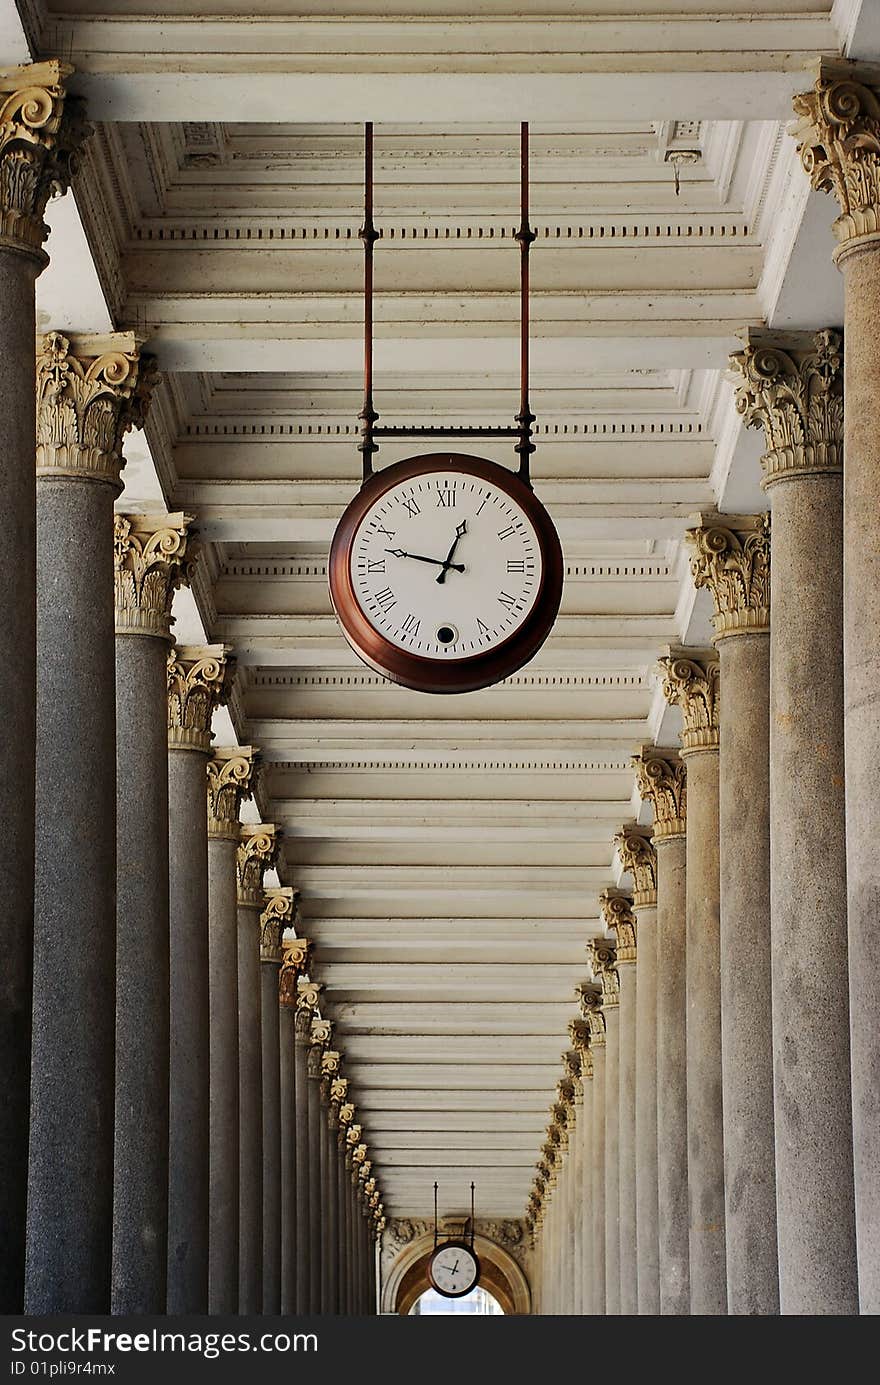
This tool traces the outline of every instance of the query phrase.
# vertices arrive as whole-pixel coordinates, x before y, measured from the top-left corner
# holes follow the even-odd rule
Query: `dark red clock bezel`
[[[563,580],[563,558],[558,534],[544,506],[517,474],[487,459],[451,452],[439,452],[408,458],[373,474],[346,509],[339,522],[331,545],[328,568],[330,594],[333,607],[348,643],[367,665],[399,684],[418,691],[440,694],[462,693],[491,686],[521,668],[540,649],[555,622],[561,600]],[[535,530],[541,550],[542,574],[537,597],[529,615],[512,635],[491,650],[446,663],[403,650],[383,637],[366,618],[358,603],[351,580],[350,559],[352,545],[365,514],[384,493],[400,483],[439,470],[455,471],[492,483],[509,496],[527,514]]]
[[[428,1265],[428,1277],[431,1287],[441,1296],[452,1299],[463,1297],[470,1293],[479,1285],[481,1277],[481,1264],[475,1248],[465,1241],[455,1240],[448,1240],[437,1246],[431,1255]],[[440,1252],[450,1248],[465,1250],[475,1263],[476,1275],[471,1284],[466,1288],[454,1292],[440,1287],[434,1279],[433,1272],[434,1259]]]

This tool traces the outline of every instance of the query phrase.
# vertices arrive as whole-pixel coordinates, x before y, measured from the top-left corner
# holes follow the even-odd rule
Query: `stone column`
[[[262,1117],[262,1214],[263,1286],[262,1313],[279,1316],[281,1309],[282,1238],[282,1171],[280,1019],[279,988],[283,932],[293,921],[293,890],[289,886],[265,890],[260,921],[260,970],[261,1004],[260,1014]],[[291,1058],[293,1037],[291,1033]]]
[[[619,992],[618,1018],[619,1068],[619,1104],[618,1127],[619,1157],[620,1311],[623,1316],[635,1316],[638,1312],[637,1235],[636,1218],[636,1160],[635,1125],[636,1103],[636,928],[631,897],[620,891],[606,889],[600,897],[600,907],[607,930],[614,933],[616,940],[616,963]]]
[[[210,1063],[208,913],[208,861],[206,781],[214,708],[229,698],[235,666],[225,645],[177,648],[168,655],[169,760],[170,1027],[168,1314],[205,1313],[208,1305],[209,1147],[209,1085]]]
[[[345,1172],[344,1165],[346,1126],[342,1118],[342,1113],[347,1104],[348,1080],[338,1075],[331,1080],[329,1093],[331,1106],[330,1119],[334,1187],[333,1191],[336,1223],[333,1243],[334,1255],[334,1312],[340,1316],[346,1313],[345,1299]]]
[[[209,980],[209,1251],[208,1298],[210,1314],[237,1314],[239,1293],[239,1099],[238,964],[236,856],[239,840],[241,803],[253,795],[259,765],[252,747],[216,748],[207,763],[208,822],[208,952]]]
[[[344,1150],[344,1159],[346,1175],[346,1194],[348,1207],[347,1218],[348,1225],[347,1248],[348,1269],[347,1273],[349,1313],[354,1315],[357,1311],[356,1229],[357,1210],[353,1186],[354,1167],[351,1155],[351,1147],[348,1142],[348,1127],[355,1122],[355,1109],[349,1102],[341,1114],[346,1116],[346,1138]]]
[[[657,1157],[657,919],[656,852],[648,830],[627,823],[615,837],[615,844],[623,867],[633,880],[633,907],[637,923],[638,952],[635,1015],[634,1070],[635,1093],[634,1128],[637,1263],[637,1310],[640,1315],[660,1315],[658,1166]],[[627,972],[625,967],[621,982],[622,1008]],[[618,933],[618,965],[622,962],[621,939]]]
[[[723,1111],[721,1067],[719,752],[718,718],[719,700],[719,664],[714,652],[688,651],[670,653],[660,662],[666,701],[681,708],[684,724],[681,753],[688,769],[686,990],[687,996],[687,1065],[689,1240],[692,1314],[717,1316],[727,1312],[724,1190]]]
[[[689,1315],[690,1309],[688,1206],[686,993],[686,822],[687,810],[686,767],[676,751],[648,747],[632,759],[641,799],[651,801],[654,812],[653,840],[657,855],[657,1142],[660,1311],[662,1315]]]
[[[115,1082],[115,1118],[111,1313],[164,1313],[166,1302],[168,1191],[169,1017],[168,750],[166,677],[173,593],[182,582],[188,582],[193,562],[189,515],[116,515],[114,545],[116,649],[117,875]]]
[[[588,943],[587,950],[593,978],[601,986],[601,1004],[605,1025],[604,1176],[605,1232],[605,1315],[619,1315],[621,1311],[620,1270],[620,1085],[619,980],[616,968],[616,950],[613,944],[602,938],[595,938]]]
[[[0,721],[4,734],[3,774],[0,780],[0,817],[4,823],[5,846],[0,867],[0,974],[3,986],[0,1025],[0,1214],[4,1245],[0,1265],[0,1312],[21,1314],[24,1303],[25,1245],[30,1094],[34,871],[36,648],[36,521],[33,470],[35,450],[35,280],[49,259],[41,247],[49,232],[42,217],[49,197],[69,185],[71,158],[86,131],[79,102],[65,97],[64,81],[73,69],[55,60],[21,67],[0,67],[0,414],[4,440],[0,453],[0,512],[3,518],[3,541],[0,545],[0,589],[4,594],[4,616],[0,633]],[[40,1290],[40,1303],[52,1297]]]
[[[567,1212],[567,1233],[569,1241],[570,1278],[568,1308],[569,1314],[580,1315],[583,1311],[583,1234],[582,1217],[584,1202],[584,1093],[581,1072],[581,1058],[578,1050],[573,1048],[561,1054],[566,1077],[558,1085],[560,1100],[565,1101],[570,1091],[568,1128],[570,1173]]]
[[[311,1160],[310,1093],[313,1084],[309,1079],[309,1058],[312,1024],[317,1016],[322,985],[302,977],[297,981],[297,1003],[295,1020],[296,1130],[296,1293],[297,1315],[303,1316],[319,1312],[319,1299],[313,1292],[315,1285],[311,1237],[311,1207],[318,1170],[313,1170]]]
[[[326,1158],[325,1126],[321,1096],[322,1060],[324,1050],[331,1043],[332,1023],[326,1019],[317,1017],[312,1019],[308,1057],[308,1098],[309,1183],[308,1214],[309,1276],[311,1312],[319,1314],[326,1312],[324,1265],[323,1219],[326,1210],[323,1199]],[[353,1127],[360,1135],[360,1127]]]
[[[592,1193],[592,1275],[591,1314],[603,1317],[606,1313],[605,1233],[606,1221],[605,1172],[606,1040],[606,1023],[601,1002],[601,990],[591,984],[579,987],[582,1014],[589,1026],[593,1073],[593,1112],[591,1185]]]
[[[355,1108],[352,1102],[346,1101],[339,1108],[339,1141],[340,1175],[343,1192],[344,1214],[343,1266],[344,1273],[345,1313],[351,1315],[354,1311],[353,1240],[354,1231],[351,1177],[352,1163],[347,1138],[348,1129],[355,1120]]]
[[[581,1106],[578,1113],[577,1134],[581,1174],[580,1181],[580,1199],[575,1211],[575,1230],[579,1262],[580,1294],[575,1311],[582,1316],[593,1312],[592,1298],[594,1277],[592,1223],[594,1192],[592,1184],[593,1161],[592,1148],[594,1118],[593,1113],[593,1066],[588,1023],[581,1017],[569,1022],[569,1036],[580,1065]]]
[[[131,333],[68,339],[54,333],[42,339],[37,353],[37,522],[36,881],[34,919],[34,991],[28,1197],[26,1313],[109,1312],[112,1229],[114,1113],[114,1014],[116,954],[116,791],[113,578],[113,503],[121,488],[122,442],[129,427],[142,425],[153,377],[150,362],[140,360],[138,339]],[[9,746],[16,727],[4,727],[4,744]],[[25,909],[30,891],[16,905]]]
[[[323,1248],[322,1259],[322,1301],[324,1314],[338,1314],[338,1216],[336,1158],[336,1136],[338,1117],[332,1098],[332,1083],[339,1078],[342,1055],[336,1050],[328,1050],[322,1054],[321,1065],[322,1079],[321,1083],[322,1111],[324,1119],[323,1140],[325,1153],[322,1165]]]
[[[300,1228],[297,1218],[297,1186],[302,1172],[297,1165],[297,1140],[298,1102],[296,1062],[296,1024],[297,986],[300,976],[307,969],[311,945],[307,938],[282,939],[282,961],[279,975],[280,1121],[281,1165],[281,1313],[286,1316],[296,1315],[300,1310],[297,1304],[297,1250]]]
[[[770,941],[773,1030],[777,1216],[781,1313],[810,1315],[855,1313],[858,1306],[855,1243],[848,994],[842,642],[843,566],[842,491],[843,365],[840,337],[833,332],[779,336],[750,331],[746,349],[730,360],[740,377],[736,403],[747,424],[765,428],[764,484],[771,501],[773,540],[770,652]]]
[[[776,1212],[771,998],[770,993],[770,773],[769,750],[770,668],[770,517],[705,515],[687,537],[694,551],[691,566],[696,586],[710,588],[715,606],[714,623],[725,709],[720,728],[720,955],[723,1111],[728,1311],[733,1314],[771,1315],[779,1312]]]
[[[250,1315],[261,1313],[263,1298],[263,1115],[260,951],[260,917],[263,906],[263,875],[274,866],[279,843],[274,824],[241,825],[237,859],[238,911],[238,1036],[239,1058],[239,1313]],[[277,1029],[272,1037],[277,1048]]]
[[[877,328],[880,299],[880,138],[880,68],[821,59],[815,89],[795,98],[801,156],[814,187],[837,196],[841,213],[832,227],[837,245],[833,257],[844,276],[846,337],[843,493],[843,658],[849,969],[855,1200],[859,1298],[862,1313],[880,1314],[880,1191],[876,1172],[880,1164],[880,1040],[876,1018],[880,1007],[880,868],[877,861],[876,767],[880,756],[880,741],[874,708],[880,677],[880,549],[878,545],[880,430],[876,413],[880,365]]]

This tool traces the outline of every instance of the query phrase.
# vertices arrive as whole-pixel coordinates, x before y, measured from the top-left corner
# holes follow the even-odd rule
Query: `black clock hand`
[[[406,552],[400,549],[386,549],[385,551],[394,556],[402,558],[407,558],[431,564],[446,569],[451,567],[455,570],[463,572],[465,571],[464,565],[451,563],[425,556]]]
[[[454,539],[441,570],[436,579],[438,583],[445,583],[446,572],[452,567],[458,570],[465,570],[458,565],[453,564],[451,560],[454,554],[459,541],[467,529],[467,523],[465,519],[457,526]]]

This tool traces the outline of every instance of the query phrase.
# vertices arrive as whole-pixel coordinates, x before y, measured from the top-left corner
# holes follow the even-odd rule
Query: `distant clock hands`
[[[452,559],[460,539],[467,530],[467,522],[464,520],[457,525],[454,539],[448,553],[445,561],[442,565],[442,569],[435,580],[439,583],[445,583],[446,572],[453,567],[457,570],[465,570],[461,565],[456,565],[452,563]]]
[[[401,549],[386,549],[385,551],[393,556],[401,558],[407,558],[431,564],[442,568],[445,570],[451,568],[457,571],[464,572],[465,568],[463,564],[457,564],[425,556],[407,552]]]

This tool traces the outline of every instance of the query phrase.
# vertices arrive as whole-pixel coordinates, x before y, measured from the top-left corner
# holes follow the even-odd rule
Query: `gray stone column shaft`
[[[786,1314],[849,1314],[857,1311],[849,1044],[843,748],[842,587],[843,539],[841,476],[822,474],[782,480],[769,487],[773,522],[770,754],[771,945],[777,1205],[781,1313]]]
[[[656,906],[636,906],[638,935],[635,1054],[635,1117],[637,1240],[638,1311],[640,1315],[660,1315],[658,1130],[657,1121],[658,1089],[657,992],[658,968],[658,935]]]
[[[619,1013],[617,1005],[605,1009],[606,1038],[605,1053],[605,1096],[604,1107],[605,1129],[605,1315],[619,1315],[621,1311],[620,1280],[620,1156],[619,1135],[620,1091],[619,1068],[620,1064]]]
[[[657,1049],[658,1197],[661,1315],[689,1315],[690,1307],[688,1197],[686,992],[686,838],[672,836],[656,839],[658,884],[657,926],[658,946],[657,1020]]]
[[[638,1313],[636,1166],[636,1039],[637,971],[635,963],[619,963],[620,991],[618,1028],[619,1040],[619,1196],[620,1220],[620,1313],[631,1317]]]
[[[294,1007],[282,1005],[279,1010],[279,1083],[280,1089],[279,1130],[281,1163],[280,1212],[281,1240],[281,1313],[286,1316],[296,1314],[296,1255],[297,1233],[296,1197],[298,1171],[296,1164],[296,1122],[297,1118]]]
[[[239,1311],[244,1314],[257,1314],[262,1310],[263,1290],[263,1168],[262,1125],[263,1117],[260,952],[260,908],[238,902],[238,1031],[239,1067]]]
[[[238,938],[236,882],[237,835],[208,836],[210,1059],[209,1313],[231,1315],[238,1312],[239,1290],[239,1085],[238,986]]]
[[[721,1016],[728,1311],[732,1314],[771,1315],[779,1311],[775,1176],[772,1023],[770,987],[770,777],[769,752],[770,632],[734,635],[719,641],[723,704],[720,745]]]
[[[320,1096],[320,1080],[310,1074],[307,1082],[308,1094],[308,1207],[309,1302],[311,1313],[320,1314],[323,1309],[322,1282],[322,1164],[322,1112]]]
[[[118,632],[116,636],[117,781],[116,1089],[115,1105],[114,1192],[111,1312],[115,1314],[165,1313],[167,1268],[170,1037],[168,772],[166,672],[168,641],[159,636]]]
[[[328,1301],[327,1312],[333,1315],[339,1314],[339,1247],[338,1242],[339,1220],[336,1133],[335,1127],[331,1120],[327,1128],[327,1179],[326,1242],[328,1262]]]
[[[4,729],[4,765],[0,783],[0,810],[5,832],[4,850],[0,855],[0,1141],[0,1224],[4,1229],[4,1252],[0,1260],[0,1311],[20,1314],[24,1301],[25,1211],[27,1201],[33,947],[36,657],[36,509],[34,480],[35,284],[39,263],[11,249],[0,249],[0,401],[4,445],[0,449],[0,501],[4,522],[4,540],[0,547],[0,589],[4,594],[4,618],[0,626],[0,722]]]
[[[721,1067],[720,958],[719,751],[710,749],[688,754],[687,893],[687,1084],[690,1283],[692,1315],[718,1315],[727,1313],[726,1262],[724,1223],[724,1171]]]
[[[593,1050],[593,1118],[592,1162],[592,1241],[593,1245],[592,1266],[593,1270],[592,1311],[594,1315],[602,1316],[606,1315],[606,1237],[605,1124],[606,1088],[606,1045],[594,1045]]]
[[[576,1213],[577,1236],[580,1249],[582,1282],[581,1302],[577,1312],[591,1315],[594,1311],[594,1239],[592,1229],[594,1200],[593,1175],[594,1171],[593,1144],[595,1128],[594,1106],[595,1094],[594,1078],[590,1076],[583,1079],[584,1094],[581,1115],[582,1202]]]
[[[295,1193],[296,1215],[295,1267],[296,1315],[305,1316],[315,1311],[311,1290],[310,1205],[312,1194],[312,1175],[310,1165],[310,1148],[309,1091],[312,1085],[308,1077],[308,1052],[309,1044],[308,1029],[303,1033],[300,1028],[301,1013],[297,1011],[297,1024],[295,1050],[295,1158],[296,1176]]]
[[[333,1248],[331,1222],[334,1178],[331,1163],[330,1138],[327,1107],[322,1092],[320,1104],[320,1157],[321,1257],[321,1315],[332,1315],[332,1260]]]
[[[116,945],[116,799],[113,577],[113,501],[119,486],[108,480],[37,474],[37,593],[36,884],[34,926],[34,988],[26,1300],[26,1313],[109,1312],[113,1181],[115,949]]]
[[[337,1143],[336,1158],[336,1199],[338,1211],[337,1239],[338,1285],[338,1312],[342,1315],[348,1314],[347,1263],[347,1195],[346,1178],[343,1149]]]
[[[209,992],[206,776],[206,751],[172,748],[169,752],[169,841],[171,1049],[170,1096],[168,1293],[167,1310],[170,1314],[205,1313],[208,1305],[209,1090]]]
[[[281,1110],[278,985],[280,962],[260,960],[261,991],[262,1099],[262,1152],[263,1194],[262,1211],[263,1289],[262,1312],[276,1316],[281,1310],[282,1221],[281,1214]]]

